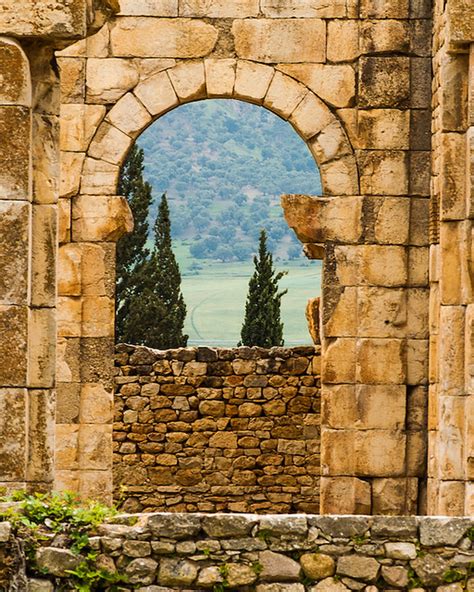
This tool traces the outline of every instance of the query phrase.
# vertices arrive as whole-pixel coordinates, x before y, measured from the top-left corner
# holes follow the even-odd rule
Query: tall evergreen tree
[[[163,349],[182,347],[187,346],[188,336],[183,333],[184,323],[186,315],[186,307],[181,290],[181,277],[178,265],[172,247],[170,213],[166,195],[163,194],[159,205],[158,214],[154,227],[155,243],[149,266],[149,277],[154,291],[163,307],[161,315],[154,322],[151,346]]]
[[[152,187],[143,179],[144,163],[144,151],[134,144],[121,171],[118,188],[119,194],[125,196],[129,204],[134,217],[134,231],[120,239],[117,246],[116,269],[116,337],[118,341],[135,342],[126,329],[126,321],[130,314],[132,301],[144,290],[143,280],[145,267],[150,253],[146,246],[149,230],[148,220],[149,210],[152,200]]]
[[[268,348],[274,346],[280,346],[284,345],[283,334],[283,324],[280,317],[281,298],[286,294],[287,290],[279,291],[278,283],[287,272],[276,272],[273,267],[273,257],[267,248],[267,237],[264,229],[260,233],[258,257],[254,257],[255,272],[250,280],[245,312],[245,317],[241,332],[241,344],[249,346],[258,346]]]

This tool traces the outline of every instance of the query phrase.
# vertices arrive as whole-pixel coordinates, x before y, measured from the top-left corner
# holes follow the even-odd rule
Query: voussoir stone
[[[334,559],[329,555],[321,553],[306,553],[301,556],[300,561],[305,576],[314,580],[320,580],[334,575],[336,566]]]
[[[201,521],[199,516],[180,514],[152,514],[148,519],[148,525],[154,536],[163,537],[167,537],[179,540],[196,536],[199,532],[201,528]]]
[[[66,577],[68,571],[76,569],[83,559],[80,555],[75,555],[70,551],[66,549],[47,547],[39,549],[36,553],[36,561],[38,568],[44,570],[49,574],[60,577]]]
[[[338,574],[347,576],[351,578],[360,579],[371,582],[376,581],[379,571],[380,565],[377,560],[371,557],[366,557],[354,555],[347,556],[339,557],[337,564],[337,572]]]

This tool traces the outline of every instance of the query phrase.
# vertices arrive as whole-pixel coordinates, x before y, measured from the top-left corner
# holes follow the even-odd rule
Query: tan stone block
[[[404,384],[406,380],[406,368],[404,346],[404,341],[397,339],[373,339],[359,339],[357,343],[357,353],[356,382],[366,384]]]
[[[71,219],[71,201],[68,199],[59,199],[58,204],[58,239],[59,245],[70,241]]]
[[[57,248],[57,209],[55,205],[34,205],[32,209],[32,243],[31,266],[31,305],[37,307],[54,307],[56,295],[56,270]]]
[[[0,359],[4,360],[9,362],[0,365],[0,384],[5,387],[10,386],[27,386],[27,355],[28,333],[28,310],[26,306],[10,305],[0,305],[0,334],[2,338],[0,341]]]
[[[377,243],[386,244],[408,244],[409,236],[410,208],[410,202],[407,198],[386,197],[381,198],[367,198],[364,203],[365,215],[370,223],[373,217],[374,231],[374,236]]]
[[[406,416],[406,386],[399,385],[324,385],[322,391],[322,414],[321,418],[323,425],[335,429],[387,429],[396,430],[404,428]]]
[[[304,139],[309,139],[316,135],[333,122],[337,123],[332,114],[324,103],[312,93],[308,93],[303,99],[292,113],[289,121]],[[340,125],[336,129],[340,130]]]
[[[282,202],[286,221],[303,243],[320,243],[327,241],[357,243],[362,232],[361,222],[362,206],[362,198],[356,197],[346,197],[332,198],[314,197],[302,195],[283,195]]]
[[[418,515],[418,480],[415,478],[400,478],[398,479],[374,479],[372,483],[373,515],[399,516]]]
[[[86,470],[106,470],[111,468],[112,462],[112,425],[84,424],[80,426],[79,439],[80,467]]]
[[[0,61],[3,75],[2,86],[0,93],[0,105],[19,105],[27,107],[31,106],[31,85],[29,61],[19,43],[15,40],[2,37],[0,44]]]
[[[111,243],[90,243],[82,246],[81,269],[81,286],[83,295],[94,296],[107,296],[110,298],[115,298],[115,244]]]
[[[417,386],[415,387],[408,388],[407,401],[406,424],[406,428],[410,431],[418,431],[426,433],[427,427],[428,403],[428,386]]]
[[[125,198],[117,196],[95,196],[83,195],[74,199],[72,214],[72,233],[74,241],[109,242],[115,242],[123,235],[133,230],[133,217],[129,205]]]
[[[392,287],[405,286],[407,279],[407,256],[406,249],[400,246],[393,246],[366,245],[360,246],[357,253],[360,259],[359,281],[363,284]]]
[[[359,147],[369,149],[405,150],[409,149],[410,129],[410,110],[385,109],[371,109],[358,111],[359,137]]]
[[[353,287],[347,287],[342,289],[337,286],[333,288],[331,285],[324,287],[323,293],[325,320],[323,324],[323,334],[327,337],[355,337],[357,334],[357,316],[353,313],[357,308],[357,288]]]
[[[428,288],[414,288],[407,290],[408,308],[408,327],[407,336],[418,339],[427,339],[429,335],[428,323],[429,311],[429,292]]]
[[[361,23],[361,32],[360,43],[361,53],[365,54],[384,53],[394,52],[405,53],[409,52],[410,48],[410,31],[409,22],[401,20],[384,19],[382,20],[366,20]]]
[[[374,287],[363,287],[355,290],[357,290],[357,303],[355,307],[358,324],[358,335],[362,337],[404,337],[406,333],[408,316],[406,291],[402,289],[394,289]]]
[[[351,154],[351,149],[350,144],[342,126],[339,121],[335,120],[328,125],[314,138],[307,143],[315,159],[318,164],[323,164],[338,158]],[[298,107],[292,117],[299,111]]]
[[[354,157],[350,155],[326,163],[322,163],[319,168],[321,175],[324,192],[325,194],[338,196],[353,195],[359,193],[359,183],[358,172],[356,162]]]
[[[465,424],[465,397],[447,396],[441,396],[439,404],[439,417],[440,421],[437,446],[437,453],[439,461],[440,476],[444,480],[465,480],[464,444]]]
[[[407,342],[407,384],[412,385],[417,385],[428,384],[428,364],[429,356],[428,347],[429,343],[427,339],[409,339]]]
[[[72,491],[76,492],[79,491],[79,471],[59,470],[55,468],[54,479],[54,491]],[[96,499],[94,498],[84,498],[87,499]]]
[[[183,62],[168,71],[171,82],[180,101],[184,102],[203,98],[207,96],[204,62],[200,59],[199,61]]]
[[[79,338],[80,334],[72,338],[58,338],[57,343],[57,357],[56,380],[59,382],[74,382],[78,383],[80,380],[80,342]],[[59,312],[58,314],[58,324],[59,322]]]
[[[210,2],[207,0],[179,0],[179,14],[183,17],[229,18],[236,18],[255,17],[259,15],[259,0],[214,0]]]
[[[28,481],[37,482],[53,482],[53,476],[54,442],[55,430],[55,393],[51,390],[30,390],[28,394],[28,455],[26,473],[26,477]]]
[[[115,303],[114,299],[107,296],[85,296],[82,300],[82,335],[85,337],[114,337]]]
[[[380,477],[401,476],[405,474],[406,436],[400,431],[378,430],[358,431],[356,438],[356,447],[353,453],[356,455],[357,471],[357,476],[376,477]]]
[[[56,423],[79,423],[80,405],[80,399],[81,385],[78,383],[57,383],[56,390]]]
[[[466,163],[465,159],[466,149],[466,137],[464,134],[452,133],[441,134],[441,188],[440,195],[441,203],[441,220],[461,220],[465,218],[466,170]]]
[[[420,246],[428,246],[429,242],[428,243],[429,217],[429,200],[422,198],[411,198],[410,201],[411,210],[410,215],[410,244]]]
[[[27,423],[26,412],[27,390],[20,388],[0,388],[0,480],[4,482],[7,481],[23,481],[25,478],[26,465],[25,467],[26,430]]]
[[[82,39],[60,51],[56,51],[56,56],[61,57],[107,57],[108,53],[109,39],[109,27],[107,23],[96,33],[84,39]]]
[[[361,172],[360,180],[361,186],[361,192],[366,195],[406,195],[408,191],[408,172],[406,152],[396,151],[364,151],[359,153],[359,165]]]
[[[470,267],[471,253],[471,222],[445,222],[441,224],[440,233],[440,261],[441,265],[440,288],[441,304],[453,305],[458,304],[467,304],[472,301],[473,290]]]
[[[429,249],[425,247],[412,247],[408,249],[408,281],[410,286],[414,286],[427,287],[429,282]]]
[[[253,102],[261,103],[266,95],[271,81],[276,71],[272,67],[261,64],[239,60],[237,63],[236,77],[234,91],[234,97]]]
[[[83,168],[85,157],[85,153],[65,152],[61,152],[61,159],[60,189],[59,193],[60,197],[69,198],[78,194],[80,188],[82,168]]]
[[[356,447],[356,440],[357,432],[353,430],[331,430],[323,427],[321,431],[321,468],[323,476],[332,476],[355,475],[357,470]]]
[[[409,189],[410,195],[429,197],[430,193],[430,174],[431,168],[429,151],[413,151],[409,153],[409,166],[410,170]]]
[[[430,335],[438,335],[439,331],[439,316],[440,312],[439,308],[440,304],[439,299],[439,284],[433,283],[430,287],[429,319],[429,329]]]
[[[32,147],[33,157],[33,202],[40,204],[53,204],[57,202],[59,185],[59,149],[57,139],[59,132],[59,118],[55,116],[51,116],[40,114],[33,114],[32,123],[32,131],[33,143]]]
[[[396,18],[403,19],[409,17],[409,4],[408,0],[395,0],[388,2],[384,0],[362,0],[360,8],[360,16],[365,19],[368,18]]]
[[[117,191],[118,179],[120,170],[118,165],[114,165],[103,160],[97,160],[93,158],[86,158],[84,163],[81,181],[81,193],[91,195],[115,195]]]
[[[107,120],[115,127],[121,131],[134,138],[151,122],[151,116],[139,100],[132,93],[128,93],[123,96],[107,115]]]
[[[322,515],[331,514],[354,514],[371,515],[371,486],[367,481],[361,480],[354,477],[339,477],[333,478],[321,477],[321,504],[320,511]]]
[[[360,272],[360,248],[352,245],[350,246],[338,245],[326,254],[325,263],[325,274],[329,273],[329,269],[335,269],[336,278],[336,282],[343,286],[358,285]]]
[[[0,146],[0,161],[2,165],[2,170],[0,174],[0,199],[13,200],[31,200],[31,118],[29,109],[23,107],[5,106],[0,108],[0,135],[2,139]],[[12,135],[12,130],[16,131]]]
[[[468,110],[468,77],[469,67],[468,63],[469,59],[469,55],[453,55],[446,53],[441,57],[440,66],[443,83],[440,87],[439,91],[442,95],[440,99],[440,109],[442,131],[463,131],[467,128]]]
[[[328,22],[327,29],[327,59],[332,62],[337,62],[352,61],[358,58],[360,54],[359,47],[359,22],[356,20],[335,20]]]
[[[119,0],[120,10],[119,15],[128,16],[144,16],[167,17],[174,17],[178,16],[178,0]]]
[[[264,106],[287,120],[296,108],[308,93],[308,91],[306,87],[289,77],[277,72],[273,78],[264,100]]]
[[[72,337],[81,336],[82,328],[82,306],[81,299],[77,297],[65,296],[59,296],[57,302],[57,332],[59,337]]]
[[[67,104],[61,105],[60,118],[61,123],[60,128],[60,146],[62,151],[81,152],[86,151],[96,131],[98,126],[104,117],[106,112],[105,106],[101,105]]]
[[[85,58],[76,57],[72,58],[57,58],[60,74],[60,89],[61,103],[80,103],[84,101],[85,97],[86,62]]]
[[[111,468],[107,470],[99,470],[95,471],[87,470],[82,470],[80,476],[79,492],[82,499],[90,499],[103,501],[102,503],[110,505],[112,504],[112,490],[113,488]]]
[[[0,282],[0,304],[26,304],[28,295],[29,271],[28,252],[29,254],[30,216],[31,206],[25,202],[0,200],[0,252],[2,252]]]
[[[295,78],[307,86],[323,100],[333,106],[339,108],[347,107],[352,105],[355,95],[355,73],[352,65],[308,64],[284,64],[278,66],[278,69]]]
[[[440,306],[439,356],[440,364],[439,371],[440,395],[463,395],[465,387],[464,380],[464,358],[465,342],[464,338],[465,324],[465,308],[461,306]]]
[[[406,472],[407,476],[424,478],[426,474],[427,462],[427,434],[421,431],[407,432],[407,444],[406,448],[407,460],[406,462],[407,466]]]
[[[125,158],[132,143],[132,139],[127,135],[115,127],[104,121],[98,129],[89,147],[89,155],[94,158],[98,159],[102,159],[113,164],[120,164]]]
[[[466,483],[462,481],[439,481],[438,503],[436,513],[443,516],[457,516],[470,515],[468,514],[464,514],[464,507]]]
[[[468,516],[472,516],[474,513],[474,485],[471,480],[471,482],[465,482],[464,507],[464,511],[461,515]]]
[[[107,424],[113,421],[113,393],[107,390],[100,384],[85,384],[81,386],[80,407],[80,419],[82,423],[91,424]]]
[[[474,394],[474,305],[471,304],[466,307],[465,320],[466,318],[465,339],[465,384],[466,392],[470,394]]]
[[[431,334],[430,337],[429,360],[429,378],[430,384],[437,383],[439,379],[439,373],[438,375],[439,367],[438,349],[439,337],[438,333],[435,335]]]
[[[221,59],[217,58],[213,59],[209,58],[204,61],[205,67],[207,94],[208,98],[217,97],[232,97],[234,92],[234,88],[236,77],[236,67],[237,61],[233,59]]]
[[[334,0],[334,2],[328,3],[323,0],[262,0],[261,5],[262,12],[265,17],[276,18],[308,18],[315,17],[334,18],[347,16],[347,9],[345,0]]]
[[[154,116],[160,115],[178,105],[178,98],[172,85],[167,72],[161,72],[142,82],[135,88],[134,92],[150,113]]]
[[[324,342],[324,354],[322,358],[322,380],[324,384],[355,383],[356,365],[356,340],[352,338],[339,338],[329,340]]]
[[[247,20],[235,20],[232,27],[232,32],[234,36],[236,52],[239,58],[268,63],[284,62],[288,63],[313,62],[321,62],[325,61],[326,29],[324,20],[314,19],[282,19],[277,21],[270,19],[249,19]]]
[[[130,17],[125,19],[118,19],[111,30],[111,47],[112,55],[118,57],[133,57],[196,58],[203,57],[211,53],[217,43],[218,33],[216,28],[202,21],[193,19],[166,19],[139,17]]]
[[[452,43],[464,43],[472,41],[472,33],[474,29],[474,17],[470,3],[468,0],[456,0],[447,6],[447,21],[448,35]]]
[[[112,58],[90,58],[87,60],[86,75],[86,94],[88,103],[112,104],[119,100],[123,95],[136,86],[139,80],[139,74],[136,66],[131,60]]]
[[[55,443],[55,469],[60,471],[63,470],[77,470],[79,467],[79,425],[69,424],[56,424]]]
[[[394,108],[406,106],[410,97],[410,58],[406,57],[364,57],[360,59],[359,80],[359,107],[365,107],[372,108],[381,107]]]

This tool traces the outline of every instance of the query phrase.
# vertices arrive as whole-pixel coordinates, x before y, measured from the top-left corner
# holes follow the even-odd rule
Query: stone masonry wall
[[[457,592],[474,590],[472,567],[474,559],[474,523],[472,519],[315,516],[275,516],[204,514],[144,514],[117,518],[115,523],[101,526],[91,542],[97,553],[97,565],[110,572],[117,572],[127,579],[119,589],[143,592],[164,592],[192,590],[278,592],[342,592],[346,590],[363,590],[370,592],[414,589],[418,591]],[[54,586],[47,575],[33,577],[29,574],[28,591],[47,592],[62,589],[66,577],[65,570],[74,568],[82,560],[66,549],[62,549],[60,540],[56,543],[49,541],[36,554],[37,567],[54,577]],[[7,548],[15,555],[14,537],[10,536],[8,523],[0,523],[0,554]]]
[[[320,444],[320,406],[319,349],[312,347],[262,349],[258,348],[212,349],[203,347],[161,351],[119,344],[116,349],[116,381],[114,439],[114,475],[116,499],[124,499],[123,507],[128,511],[164,510],[168,511],[299,512],[319,513]]]

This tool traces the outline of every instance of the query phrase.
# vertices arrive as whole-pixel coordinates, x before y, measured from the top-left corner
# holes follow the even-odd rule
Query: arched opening
[[[145,248],[153,250],[153,226],[156,220],[160,195],[166,194],[170,211],[173,247],[181,273],[181,285],[187,310],[184,332],[189,336],[188,345],[199,346],[235,347],[240,340],[249,280],[254,270],[253,258],[258,250],[259,235],[262,229],[266,231],[268,248],[273,255],[275,267],[287,274],[280,280],[281,290],[288,290],[281,303],[284,342],[286,346],[306,345],[312,343],[305,316],[306,301],[319,296],[321,268],[319,262],[310,263],[305,256],[300,243],[284,219],[280,201],[281,194],[321,194],[321,184],[319,172],[307,147],[288,123],[261,107],[240,101],[211,99],[187,104],[163,116],[136,139],[136,148],[144,151],[143,179],[152,185],[153,196],[148,215],[149,240]],[[136,336],[136,326],[131,334]]]

